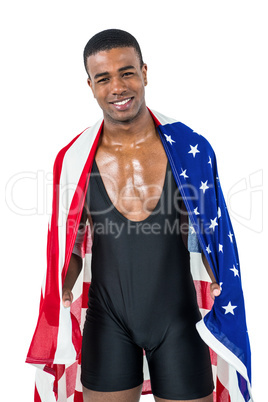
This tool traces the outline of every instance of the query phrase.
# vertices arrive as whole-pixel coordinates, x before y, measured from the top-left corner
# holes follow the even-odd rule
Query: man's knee
[[[111,392],[104,392],[94,391],[83,387],[83,398],[84,402],[139,402],[141,393],[142,391],[142,384],[137,387],[128,390]]]

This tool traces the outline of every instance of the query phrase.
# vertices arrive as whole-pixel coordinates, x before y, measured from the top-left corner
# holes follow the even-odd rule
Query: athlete
[[[140,48],[135,38],[128,33],[120,30],[107,30],[99,33],[89,40],[84,51],[84,60],[88,78],[87,82],[103,112],[104,122],[89,181],[88,190],[81,220],[81,227],[89,220],[93,234],[92,257],[92,281],[90,286],[88,307],[83,335],[81,374],[84,402],[136,402],[140,400],[143,380],[143,349],[148,360],[152,390],[156,402],[185,401],[212,402],[213,384],[208,346],[201,339],[195,327],[196,322],[201,319],[189,266],[188,231],[182,230],[188,221],[186,209],[178,192],[165,151],[151,115],[145,103],[145,87],[147,83],[147,66],[143,61]],[[82,258],[73,252],[63,287],[62,305],[69,307],[73,301],[72,289],[82,268]],[[212,280],[210,290],[213,300],[221,291],[203,254],[203,261]],[[175,222],[179,224],[174,231]]]

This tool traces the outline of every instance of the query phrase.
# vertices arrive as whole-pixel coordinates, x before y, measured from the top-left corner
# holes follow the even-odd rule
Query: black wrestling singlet
[[[196,332],[195,324],[201,317],[197,303],[195,290],[190,270],[189,252],[184,245],[180,231],[180,212],[178,206],[179,192],[168,161],[162,194],[154,210],[145,220],[138,222],[131,221],[121,214],[111,202],[94,159],[89,185],[87,200],[92,219],[94,231],[92,250],[92,280],[89,292],[89,301],[83,340],[82,365],[82,381],[85,387],[101,391],[112,391],[134,387],[143,382],[142,369],[142,349],[145,350],[149,366],[153,392],[160,397],[170,399],[197,398],[208,395],[213,387],[208,349]],[[200,378],[194,387],[189,386],[189,379],[193,377],[196,369]],[[164,365],[169,373],[161,381]],[[173,380],[174,385],[168,382],[172,371]],[[166,355],[170,355],[168,359],[170,367],[166,367]],[[194,356],[200,361],[197,365]],[[164,382],[170,391],[165,390]],[[178,384],[180,375],[182,383]],[[203,376],[209,380],[204,381]]]

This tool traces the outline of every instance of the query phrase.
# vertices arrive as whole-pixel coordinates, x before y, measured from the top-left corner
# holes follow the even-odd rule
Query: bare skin
[[[123,391],[108,393],[97,392],[84,388],[83,391],[84,402],[139,402],[142,390],[142,385],[139,386],[125,391]],[[208,396],[200,399],[190,400],[186,402],[213,402],[213,394]],[[185,402],[177,400],[178,401],[164,399],[154,396],[155,402]]]
[[[167,162],[167,157],[151,116],[145,104],[145,87],[147,83],[147,65],[140,66],[140,61],[133,47],[117,48],[106,51],[102,51],[88,58],[87,65],[89,76],[88,83],[96,99],[103,111],[104,121],[104,126],[95,157],[100,172],[107,192],[113,204],[129,220],[142,221],[150,214],[157,204],[163,188]],[[142,386],[127,390],[116,392],[98,392],[83,388],[84,402],[139,402]],[[70,307],[73,298],[71,290],[81,270],[82,264],[80,257],[72,255],[66,278],[64,283],[62,300],[65,307]],[[212,298],[220,294],[220,289],[204,256],[203,257],[204,263],[212,280],[211,291]],[[212,402],[212,395],[196,400],[194,402]],[[155,397],[155,402],[172,402],[168,400]],[[124,102],[120,106],[119,102]]]
[[[83,386],[83,396],[84,402],[137,402],[141,399],[140,398],[142,390],[142,385],[139,386],[128,390],[127,390],[115,392],[108,392],[106,393],[102,392],[98,392],[87,389]]]
[[[209,396],[202,398],[200,398],[192,400],[188,400],[187,402],[213,402],[213,394],[210,394]],[[181,400],[173,401],[175,400],[170,400],[159,398],[155,396],[154,395],[155,402],[185,402]]]

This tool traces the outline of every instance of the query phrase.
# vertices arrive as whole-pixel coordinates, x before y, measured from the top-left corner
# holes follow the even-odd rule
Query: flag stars
[[[230,314],[235,315],[234,313],[234,309],[238,307],[233,305],[232,305],[230,301],[229,302],[227,306],[222,306],[223,309],[225,309],[225,314],[232,313]]]
[[[193,156],[195,159],[196,153],[200,153],[201,152],[197,149],[198,145],[198,144],[194,146],[190,145],[191,150],[187,153],[194,155]]]
[[[194,210],[194,214],[196,215],[200,215],[199,211],[198,213],[198,208],[197,206]]]
[[[219,244],[219,252],[222,252],[223,254],[223,245],[221,244]]]
[[[182,168],[182,173],[179,175],[184,177],[184,179],[189,178],[189,177],[186,173],[187,170],[185,169],[184,171]]]
[[[221,209],[222,208],[218,207],[218,218],[221,218]]]
[[[237,268],[236,269],[235,265],[232,266],[234,267],[229,269],[232,271],[233,271],[234,275],[234,277],[238,276],[239,278],[239,272]]]
[[[213,219],[210,219],[211,223],[212,224],[208,227],[212,229],[213,229],[213,233],[215,231],[215,227],[218,226],[218,223],[216,222],[217,218],[216,216],[216,218],[212,220]]]
[[[210,246],[209,244],[206,248],[207,253],[210,254],[211,252]]]
[[[189,226],[189,228],[191,231],[191,233],[192,235],[196,233],[195,228],[193,226]]]
[[[201,180],[201,185],[199,189],[201,189],[203,192],[204,195],[207,189],[209,189],[209,186],[207,186],[208,180],[206,182],[202,182]]]
[[[229,237],[231,243],[233,243],[233,237],[234,235],[229,231],[228,237]]]
[[[212,162],[210,155],[209,158],[208,164],[210,164],[212,169]]]
[[[166,141],[170,143],[172,146],[173,141],[175,144],[175,142],[171,137],[171,135],[167,136],[169,135],[164,134],[166,138]]]

